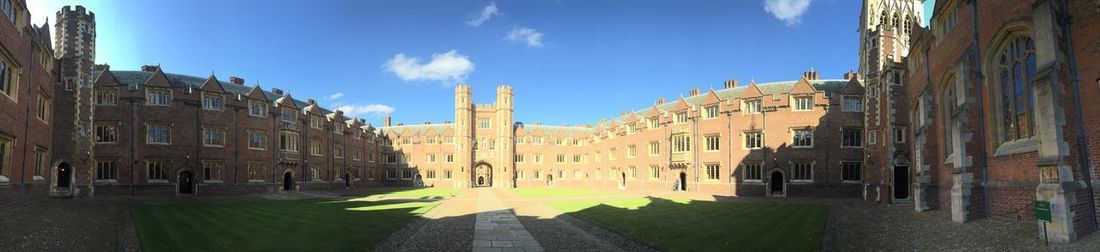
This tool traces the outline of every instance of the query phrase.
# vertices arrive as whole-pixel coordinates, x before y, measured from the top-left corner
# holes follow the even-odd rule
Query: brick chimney
[[[807,79],[808,80],[819,80],[819,73],[817,72],[811,67],[810,70],[807,71],[803,73],[803,77]]]
[[[232,76],[229,78],[229,82],[233,84],[240,85],[244,85],[245,81],[244,79],[236,76]]]
[[[730,89],[735,88],[737,87],[739,83],[738,80],[729,80],[725,81],[725,86],[724,84],[725,89]]]
[[[140,69],[144,72],[155,72],[158,68],[159,70],[159,66],[153,65],[143,65]]]
[[[694,88],[689,91],[689,96],[695,96],[699,95],[699,90],[698,88]]]
[[[272,88],[271,91],[273,94],[280,95],[280,96],[283,95],[283,90],[276,88]]]
[[[660,105],[665,103],[665,98],[663,97],[661,97],[656,100],[655,105]]]
[[[389,127],[390,125],[391,127],[391,117],[388,115],[386,115],[383,120],[383,126]]]
[[[857,72],[850,70],[850,71],[844,74],[844,79],[848,80],[855,79],[861,79],[861,75]]]

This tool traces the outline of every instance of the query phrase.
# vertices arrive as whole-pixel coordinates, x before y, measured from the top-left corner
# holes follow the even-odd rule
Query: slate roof
[[[436,131],[436,134],[442,134],[446,129],[451,128],[454,124],[417,124],[415,125],[396,125],[379,127],[378,130],[381,134],[386,134],[392,132],[400,134],[406,129],[410,130],[413,135],[419,136],[427,134],[428,130],[433,129]]]

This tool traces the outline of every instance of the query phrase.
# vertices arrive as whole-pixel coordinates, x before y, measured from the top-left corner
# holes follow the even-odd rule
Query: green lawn
[[[371,202],[341,201],[310,199],[312,200],[271,201],[217,204],[162,204],[136,205],[131,207],[134,220],[144,251],[359,251],[366,250],[437,204],[433,202],[419,202],[397,201]]]
[[[707,202],[650,198],[637,198],[562,202],[550,202],[546,204],[568,214],[583,219],[632,239],[643,241],[664,250],[676,251],[819,251],[828,206],[815,205],[715,202]]]
[[[452,197],[456,194],[461,191],[461,189],[453,188],[424,188],[402,187],[380,187],[376,188],[368,188],[365,196],[388,197],[414,197],[423,198],[446,197]]]
[[[619,192],[600,190],[563,188],[515,188],[510,190],[511,192],[519,196],[529,198],[541,198],[564,197],[600,196],[610,196],[623,194]]]

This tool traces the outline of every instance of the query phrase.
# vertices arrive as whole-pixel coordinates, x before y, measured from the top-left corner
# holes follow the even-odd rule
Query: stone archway
[[[472,184],[476,187],[491,187],[493,182],[493,167],[487,163],[481,162],[476,164],[474,170],[475,170],[473,179]]]
[[[766,191],[768,196],[775,197],[786,197],[786,186],[787,186],[785,174],[783,170],[779,169],[772,169],[768,174]]]
[[[58,162],[54,165],[53,178],[51,182],[50,191],[51,196],[58,197],[69,197],[73,196],[74,189],[73,182],[75,173],[73,172],[73,168],[69,163],[61,161],[63,162]]]
[[[178,175],[178,194],[183,195],[190,195],[194,193],[194,177],[192,173],[188,170],[183,170]]]
[[[282,186],[283,191],[293,191],[295,187],[294,184],[294,179],[293,172],[288,170],[284,172],[283,177],[283,188]]]

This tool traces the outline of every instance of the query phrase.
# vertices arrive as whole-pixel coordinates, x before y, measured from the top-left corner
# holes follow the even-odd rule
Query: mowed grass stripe
[[[277,250],[342,251],[367,249],[421,214],[436,203],[424,202],[333,202],[318,200],[302,200],[217,204],[141,205],[133,207],[135,223],[145,251],[268,251]],[[362,207],[374,207],[375,209],[354,209]],[[376,209],[383,206],[390,209]]]

